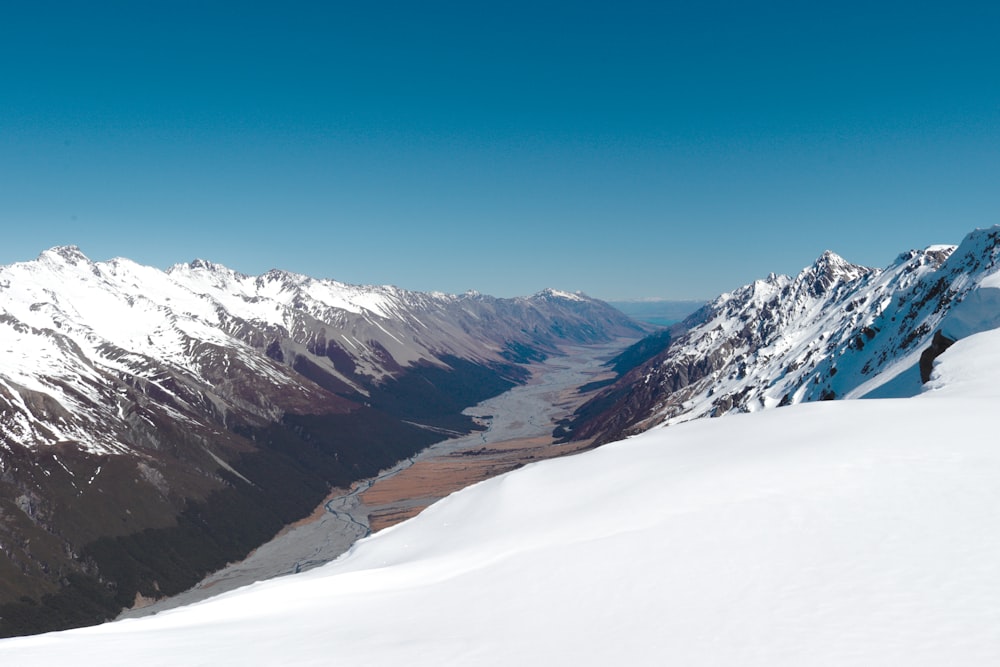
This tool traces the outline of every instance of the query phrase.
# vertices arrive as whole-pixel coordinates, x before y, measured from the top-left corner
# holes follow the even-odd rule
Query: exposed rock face
[[[939,331],[935,332],[930,345],[921,355],[919,363],[921,382],[926,383],[930,381],[934,360],[955,343],[956,341],[946,337]]]
[[[469,430],[473,425],[460,410],[527,378],[519,362],[554,354],[559,344],[599,342],[640,335],[647,330],[598,300],[550,290],[522,299],[415,293],[392,287],[354,286],[278,271],[250,277],[200,259],[164,272],[122,259],[94,263],[73,246],[48,250],[35,261],[0,268],[0,634],[17,634],[103,620],[137,599],[179,592],[210,570],[242,556],[286,524],[308,513],[333,485],[348,485],[441,438],[444,432]]]
[[[958,248],[943,245],[905,253],[884,270],[855,266],[828,251],[794,278],[773,275],[720,297],[686,320],[666,351],[629,371],[582,410],[569,430],[573,437],[597,437],[602,443],[655,426],[734,412],[748,412],[808,401],[861,396],[919,363],[922,352],[932,344],[933,333],[941,323],[962,331],[997,325],[998,312],[982,313],[999,300],[991,295],[1000,293],[992,283],[998,267],[1000,228],[973,231]],[[962,316],[945,320],[954,307],[967,299],[977,307],[963,306]]]

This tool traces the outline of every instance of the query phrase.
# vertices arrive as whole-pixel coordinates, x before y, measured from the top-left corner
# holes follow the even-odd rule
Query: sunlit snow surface
[[[414,519],[361,542],[340,560],[311,572],[261,583],[191,607],[100,627],[0,642],[0,665],[561,665],[996,665],[1000,663],[1000,452],[996,435],[1000,369],[1000,333],[991,330],[961,341],[940,357],[932,389],[915,398],[809,404],[664,428],[575,457],[535,465],[459,492]]]
[[[75,246],[63,246],[44,251],[37,260],[0,267],[0,398],[6,397],[13,409],[0,411],[0,438],[34,447],[72,441],[80,448],[101,455],[131,450],[116,438],[116,427],[130,404],[116,396],[113,387],[122,378],[140,378],[171,394],[159,381],[165,371],[200,382],[206,366],[228,362],[232,356],[258,376],[300,391],[295,382],[240,337],[241,322],[293,335],[311,319],[342,324],[353,314],[406,349],[406,343],[379,323],[378,319],[404,320],[415,302],[447,303],[453,296],[429,297],[392,287],[358,286],[276,271],[255,278],[203,260],[175,266],[166,272],[121,258],[93,263]],[[53,414],[39,415],[28,407],[25,390],[48,398]],[[346,345],[354,346],[352,334],[369,341],[380,337],[345,326],[337,332]],[[403,363],[414,360],[396,349],[396,360]],[[377,373],[357,358],[359,372]],[[420,357],[421,348],[410,355]]]

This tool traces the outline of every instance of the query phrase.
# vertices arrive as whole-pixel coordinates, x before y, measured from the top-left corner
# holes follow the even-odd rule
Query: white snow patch
[[[969,292],[961,302],[952,307],[940,326],[943,335],[953,340],[957,340],[979,332],[1000,327],[1000,274],[995,274],[988,277],[981,282],[980,287]]]
[[[581,295],[551,288],[547,290],[548,294],[552,296],[572,301],[583,301],[585,300]]]
[[[206,449],[209,454],[217,463],[221,467],[244,481],[252,486],[256,486],[252,482],[236,470],[220,457],[210,450]]]

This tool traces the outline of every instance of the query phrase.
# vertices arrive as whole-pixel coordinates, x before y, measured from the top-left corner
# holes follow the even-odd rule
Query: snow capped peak
[[[552,288],[547,288],[542,290],[535,295],[535,298],[550,298],[581,302],[588,300],[582,292],[578,292],[572,293]]]
[[[37,260],[48,263],[53,262],[61,264],[66,264],[75,265],[82,262],[88,264],[92,263],[90,259],[75,245],[65,245],[54,247],[42,252],[39,256]]]
[[[815,261],[811,266],[815,269],[830,272],[853,272],[856,268],[865,269],[868,267],[862,267],[851,263],[838,254],[830,250],[825,250]]]
[[[933,244],[925,248],[924,252],[928,254],[939,253],[944,253],[949,255],[958,247],[953,244]]]
[[[837,283],[852,281],[877,271],[868,267],[852,264],[834,252],[826,249],[811,266],[807,267],[799,274],[798,281],[807,283],[811,293],[817,296],[824,294],[830,287]]]
[[[977,229],[966,236],[949,258],[948,265],[956,269],[960,268],[967,272],[988,275],[995,273],[998,267],[998,258],[1000,258],[1000,224],[989,228]]]
[[[315,280],[307,276],[279,269],[272,269],[251,279],[258,294],[267,294],[272,295],[283,292],[290,292],[305,288]]]
[[[203,274],[215,276],[225,279],[230,279],[245,280],[249,278],[248,275],[229,268],[224,265],[206,260],[198,258],[187,264],[179,264],[168,269],[168,273],[182,272]]]
[[[757,281],[713,301],[683,339],[679,339],[647,373],[646,394],[640,399],[651,413],[650,422],[676,423],[703,416],[717,416],[731,412],[746,412],[803,402],[862,395],[915,363],[946,307],[947,289],[935,287],[948,249],[910,251],[884,270],[854,265],[828,250],[794,279],[781,276]]]
[[[859,267],[850,263],[838,254],[830,250],[825,250],[817,259],[813,265],[816,269],[832,273],[842,273],[844,272],[851,273],[858,268],[864,269],[867,267]]]
[[[609,435],[635,433],[658,423],[673,423],[734,412],[747,412],[804,402],[875,395],[899,397],[917,394],[928,363],[920,358],[938,332],[954,341],[1000,325],[1000,226],[971,233],[960,246],[938,245],[902,253],[885,270],[854,265],[828,250],[794,279],[773,275],[718,297],[688,322],[689,330],[634,374],[644,382],[639,390],[625,381],[617,390],[628,402],[633,426],[623,430],[622,421],[607,420]]]
[[[273,268],[258,277],[268,281],[291,282],[305,277],[282,269],[281,269]]]
[[[524,330],[525,322],[544,322],[556,312],[566,319],[556,337],[594,338],[594,330],[582,326],[588,314],[569,315],[565,300],[544,304],[480,297],[463,302],[453,297],[430,295],[389,286],[362,286],[312,278],[276,269],[259,276],[249,276],[200,258],[164,271],[120,258],[94,263],[75,246],[61,246],[42,252],[37,260],[0,267],[0,352],[0,412],[24,416],[0,418],[0,447],[6,439],[34,446],[69,440],[92,452],[110,453],[128,449],[114,429],[100,428],[98,424],[119,422],[118,400],[106,396],[110,377],[136,378],[135,383],[157,382],[168,375],[198,393],[215,384],[221,369],[237,362],[254,371],[245,375],[281,387],[301,382],[290,365],[306,353],[316,356],[314,364],[341,385],[365,392],[364,386],[420,362],[436,363],[440,354],[489,359]],[[20,399],[22,392],[34,392],[69,417],[58,429],[30,409],[34,399]],[[637,331],[622,321],[619,330]],[[552,291],[562,299],[581,300]],[[196,401],[185,408],[197,413]],[[271,410],[254,404],[251,409]],[[280,349],[284,340],[290,352]]]
[[[210,271],[215,269],[215,265],[211,262],[200,258],[196,258],[187,265],[193,270],[197,270],[201,269]]]

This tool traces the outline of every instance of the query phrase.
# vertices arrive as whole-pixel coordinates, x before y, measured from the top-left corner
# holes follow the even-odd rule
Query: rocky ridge
[[[973,308],[961,305],[995,300],[989,285],[998,268],[1000,227],[971,232],[959,246],[936,246],[902,253],[885,270],[853,265],[829,250],[795,277],[773,275],[720,296],[675,328],[661,352],[635,367],[580,410],[569,432],[574,437],[596,437],[604,443],[657,426],[738,412],[750,412],[804,402],[871,395],[911,395],[919,390],[919,360],[940,329],[967,332],[988,328],[989,312],[1000,312],[983,305]]]

